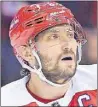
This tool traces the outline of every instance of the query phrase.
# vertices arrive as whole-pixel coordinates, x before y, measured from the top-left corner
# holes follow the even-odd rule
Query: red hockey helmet
[[[41,2],[43,3],[34,4],[26,6],[20,9],[18,13],[15,16],[11,23],[9,35],[10,36],[11,44],[15,49],[17,46],[26,45],[30,37],[34,38],[37,34],[46,29],[53,26],[66,23],[72,25],[76,34],[76,39],[82,43],[83,44],[85,40],[85,35],[80,24],[75,20],[74,16],[69,9],[58,3],[54,2]]]

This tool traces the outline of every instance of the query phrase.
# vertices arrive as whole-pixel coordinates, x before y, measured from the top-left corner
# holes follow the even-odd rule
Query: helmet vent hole
[[[42,22],[43,22],[43,17],[39,17],[41,18],[38,18],[34,20],[36,24],[38,24]]]
[[[34,24],[28,24],[25,26],[32,26]]]
[[[27,11],[29,12],[33,10],[29,9]]]
[[[43,19],[45,18],[41,17],[34,20],[32,20],[30,21],[25,23],[25,27],[29,27],[35,25],[33,24],[38,24],[43,22],[45,20]]]
[[[35,23],[37,24],[42,22],[44,21],[39,21],[37,22]]]

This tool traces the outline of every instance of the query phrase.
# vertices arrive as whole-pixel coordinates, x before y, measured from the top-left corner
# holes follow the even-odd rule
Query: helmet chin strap
[[[22,66],[22,67],[27,69],[32,72],[37,74],[38,75],[40,79],[53,86],[57,87],[61,87],[65,85],[64,83],[63,85],[54,83],[48,80],[47,80],[42,71],[42,65],[39,57],[37,53],[38,52],[35,52],[34,48],[32,51],[33,56],[34,55],[38,62],[39,66],[38,70],[35,66],[33,68],[24,63],[23,59],[17,55],[16,56],[18,60]],[[78,47],[79,61],[78,59],[77,63],[78,65],[81,60],[81,43]]]

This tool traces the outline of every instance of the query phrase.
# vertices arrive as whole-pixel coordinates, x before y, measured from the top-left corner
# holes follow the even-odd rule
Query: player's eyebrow
[[[47,33],[56,33],[60,31],[59,29],[51,28],[53,29],[48,29],[42,32],[43,35]]]
[[[52,33],[56,33],[60,31],[59,29],[49,29],[48,32]]]
[[[51,28],[52,29],[48,29],[44,31],[42,31],[42,32],[38,34],[39,35],[35,37],[35,41],[38,41],[39,36],[42,38],[46,37],[47,35],[44,34],[53,34],[61,31],[59,29]]]
[[[44,34],[52,34],[60,32],[60,29],[58,28],[49,28],[45,30],[38,34],[39,35],[40,35],[42,38],[47,36]],[[65,33],[67,30],[68,33],[72,33],[73,31],[73,29],[66,25],[64,25],[65,27],[64,31],[65,29]],[[35,38],[36,42],[37,41],[39,36],[37,36]]]

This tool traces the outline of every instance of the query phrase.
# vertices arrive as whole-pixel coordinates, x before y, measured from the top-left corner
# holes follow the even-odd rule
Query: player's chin
[[[62,85],[67,83],[73,76],[71,75],[72,76],[67,76],[64,78],[60,79],[57,81],[55,82],[58,84]]]
[[[75,67],[68,67],[65,69],[63,69],[63,74],[62,72],[63,76],[65,75],[65,81],[66,80],[73,77],[74,76],[76,72]],[[63,77],[63,78],[64,78],[64,77]]]
[[[63,69],[61,74],[59,74],[59,79],[55,82],[58,84],[64,84],[68,81],[75,75],[76,71],[75,69]]]
[[[60,71],[70,72],[68,73],[73,73],[75,69],[76,65],[75,67],[75,64],[71,64],[67,65],[61,65],[58,67],[62,70]]]

